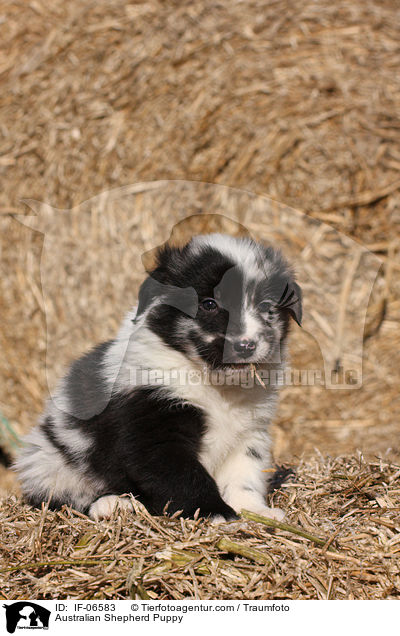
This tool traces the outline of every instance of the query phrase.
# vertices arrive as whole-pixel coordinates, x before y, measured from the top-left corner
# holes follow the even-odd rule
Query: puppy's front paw
[[[248,490],[248,489],[241,488],[230,491],[228,500],[230,504],[239,515],[242,509],[244,510],[279,521],[282,521],[285,516],[284,511],[279,508],[273,508],[269,507],[264,503],[265,501],[263,494]]]
[[[249,511],[253,512],[256,514],[278,521],[282,521],[285,517],[285,513],[282,509],[278,508],[273,508],[265,506],[261,506],[254,508],[249,508]]]
[[[228,505],[224,504],[219,511],[211,515],[211,523],[215,525],[219,525],[219,524],[236,520],[239,518],[234,509]]]
[[[221,515],[215,515],[211,517],[211,524],[214,525],[219,525],[223,523],[225,523],[228,521]]]
[[[95,520],[103,519],[111,517],[116,506],[122,509],[127,509],[131,511],[133,510],[132,504],[130,500],[126,498],[122,498],[116,495],[109,495],[98,498],[94,503],[92,503],[89,509],[89,517]]]
[[[280,508],[269,508],[268,506],[264,506],[259,512],[257,510],[257,514],[261,515],[264,517],[268,517],[268,519],[275,519],[275,521],[283,521],[285,517],[285,511]]]

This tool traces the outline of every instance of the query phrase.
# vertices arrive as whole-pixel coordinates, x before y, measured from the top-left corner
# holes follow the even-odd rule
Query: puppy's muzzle
[[[233,344],[233,348],[238,355],[242,358],[247,358],[253,355],[256,349],[257,345],[255,341],[247,339],[237,341]]]

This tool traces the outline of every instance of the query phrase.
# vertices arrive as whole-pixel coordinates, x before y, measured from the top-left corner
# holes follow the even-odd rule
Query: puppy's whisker
[[[286,309],[291,307],[298,303],[300,301],[297,298],[292,301],[293,302],[287,303],[286,303],[283,305],[278,306],[282,309]]]
[[[285,297],[288,290],[288,284],[286,284],[285,288],[277,304],[279,305],[279,304],[283,302]]]

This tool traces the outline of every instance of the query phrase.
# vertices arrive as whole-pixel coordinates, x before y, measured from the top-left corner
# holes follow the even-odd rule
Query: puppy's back
[[[90,419],[104,411],[110,399],[110,392],[102,371],[104,356],[112,342],[106,342],[99,345],[73,363],[50,400],[40,421],[23,440],[23,447],[14,464],[14,469],[18,472],[25,498],[33,505],[38,506],[41,502],[50,500],[51,507],[56,508],[66,503],[78,510],[86,511],[93,500],[100,495],[104,488],[101,478],[93,475],[88,464],[88,458],[93,446],[93,438],[89,423]]]

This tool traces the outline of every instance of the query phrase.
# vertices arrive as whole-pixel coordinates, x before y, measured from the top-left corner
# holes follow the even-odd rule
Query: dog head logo
[[[3,605],[6,612],[6,624],[7,632],[13,634],[16,629],[48,629],[49,619],[51,612],[45,608],[35,603],[31,602],[20,601],[7,605]]]

